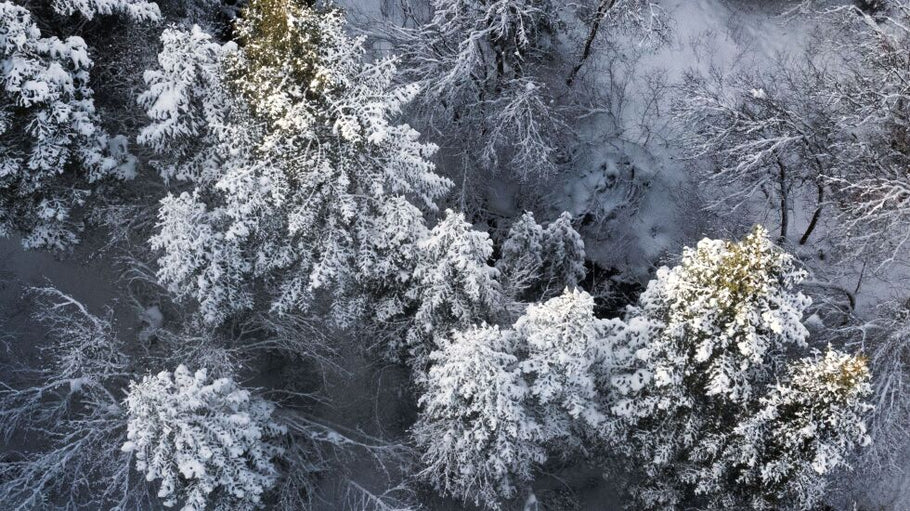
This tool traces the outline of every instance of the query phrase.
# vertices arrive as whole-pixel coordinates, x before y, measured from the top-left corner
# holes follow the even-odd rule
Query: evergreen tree
[[[864,401],[871,395],[870,373],[864,357],[846,354],[830,348],[822,357],[808,358],[794,362],[788,369],[788,376],[784,382],[776,385],[761,399],[756,413],[745,419],[736,427],[732,443],[712,472],[716,474],[736,473],[736,484],[728,488],[741,496],[739,501],[749,503],[750,509],[777,509],[781,507],[811,509],[824,497],[829,475],[838,468],[847,466],[847,459],[856,447],[868,444],[871,440],[866,432],[864,417],[873,408]],[[713,483],[724,487],[728,481],[718,480]]]
[[[526,212],[513,223],[501,248],[501,255],[496,264],[496,268],[501,272],[506,294],[515,298],[531,301],[544,299],[556,296],[566,288],[574,288],[586,275],[584,242],[578,232],[572,227],[570,214],[566,211],[545,228],[537,224],[532,213]]]
[[[250,150],[250,134],[241,121],[245,118],[241,105],[234,101],[224,79],[225,63],[229,55],[237,51],[235,43],[219,44],[196,25],[188,31],[172,28],[165,29],[160,36],[162,47],[158,55],[158,68],[144,72],[147,89],[140,94],[138,102],[152,122],[142,128],[137,138],[138,142],[152,149],[163,158],[152,162],[164,179],[209,183],[214,182],[220,174],[222,165],[238,160]],[[232,142],[232,152],[223,153],[212,150],[214,145],[225,146]],[[236,110],[240,120],[231,116]]]
[[[156,21],[160,19],[161,13],[156,3],[143,0],[51,0],[51,4],[54,10],[60,14],[67,16],[78,13],[85,18],[91,20],[97,15],[122,14],[136,21]]]
[[[719,488],[717,481],[729,478],[713,470],[741,421],[757,409],[759,399],[781,371],[786,350],[806,346],[808,332],[800,320],[811,301],[793,288],[806,276],[791,257],[771,244],[764,229],[758,226],[740,243],[704,239],[693,249],[686,249],[678,267],[658,269],[657,275],[628,314],[625,331],[621,334],[626,359],[617,362],[628,367],[627,373],[613,379],[618,396],[613,408],[627,434],[617,443],[620,450],[639,462],[648,480],[636,492],[643,505],[650,508],[674,508],[695,493],[731,499],[728,488]]]
[[[502,276],[503,285],[508,289],[507,294],[519,297],[538,285],[543,265],[543,252],[544,232],[543,227],[538,224],[531,212],[525,212],[511,226],[501,248],[501,254],[495,265]]]
[[[55,37],[43,37],[29,10],[9,2],[0,2],[0,237],[20,233],[24,247],[64,249],[76,242],[84,223],[77,213],[103,181],[131,179],[135,173],[133,157],[128,154],[124,137],[110,137],[102,128],[94,103],[89,74],[92,64],[85,42],[76,35],[62,40]]]
[[[564,293],[543,303],[530,305],[524,315],[515,324],[515,333],[527,355],[521,363],[522,371],[530,381],[530,392],[537,409],[547,440],[559,440],[578,446],[587,438],[596,438],[605,426],[606,418],[601,404],[605,389],[601,384],[608,379],[602,376],[608,373],[612,360],[609,340],[612,323],[596,318],[593,313],[594,299],[584,291],[567,289]]]
[[[528,388],[523,380],[514,351],[514,333],[484,324],[453,334],[450,340],[441,341],[439,350],[430,354],[432,365],[421,384],[426,390],[419,400],[421,412],[413,431],[425,467],[419,474],[441,493],[497,510],[502,500],[514,497],[520,486],[531,481],[533,466],[545,461],[545,452],[541,444],[540,427],[527,412],[524,403],[528,396]]]
[[[481,321],[494,319],[498,315],[503,304],[497,270],[487,263],[493,252],[492,242],[487,234],[473,229],[462,214],[447,210],[444,217],[432,230],[429,237],[420,243],[421,259],[414,276],[417,284],[418,307],[415,314],[415,324],[407,338],[412,354],[417,360],[417,367],[421,367],[427,353],[432,350],[438,339],[447,337],[452,329],[462,329]]]
[[[159,230],[151,242],[161,253],[159,277],[174,292],[200,301],[208,321],[217,322],[262,300],[278,313],[306,310],[322,292],[343,299],[358,281],[357,270],[361,247],[378,237],[399,236],[399,226],[378,220],[387,201],[410,200],[428,209],[449,188],[449,181],[436,175],[429,159],[436,147],[418,141],[419,134],[407,125],[390,121],[417,92],[413,87],[395,88],[392,81],[396,71],[394,58],[363,63],[363,39],[347,37],[341,11],[311,7],[299,0],[254,0],[248,4],[236,28],[242,46],[214,48],[204,35],[185,35],[190,44],[174,39],[162,52],[162,71],[150,73],[150,92],[144,99],[154,121],[147,141],[164,147],[173,139],[195,138],[192,147],[201,148],[196,156],[178,158],[164,167],[164,174],[189,181],[194,191],[164,200],[159,216]],[[204,230],[209,237],[206,243],[188,244],[181,233]],[[170,101],[168,90],[184,91],[179,102]],[[391,227],[393,232],[373,231],[379,227]],[[341,324],[352,322],[355,318],[340,317]],[[191,88],[200,82],[207,87],[197,91]],[[409,208],[405,213],[416,216],[420,210]],[[215,90],[212,100],[207,99],[206,90]],[[408,225],[420,224],[415,217]]]
[[[361,236],[363,241],[356,258],[358,268],[355,277],[357,281],[354,291],[357,295],[346,302],[357,305],[368,312],[344,314],[348,317],[370,317],[381,326],[394,328],[395,324],[401,322],[406,314],[413,312],[415,299],[414,290],[417,283],[416,271],[422,256],[420,245],[430,234],[420,211],[412,204],[400,197],[393,197],[379,205],[379,214],[363,224]]]
[[[285,430],[271,419],[272,405],[241,388],[230,378],[210,379],[205,369],[193,373],[181,364],[173,373],[165,371],[132,383],[125,402],[128,413],[127,440],[121,449],[135,454],[136,467],[148,481],[161,480],[158,495],[168,507],[182,502],[182,511],[203,511],[208,508],[253,509],[261,504],[263,494],[274,485],[278,473],[272,461],[280,450],[271,442]]]
[[[585,277],[586,271],[584,265],[586,255],[582,238],[572,226],[571,215],[567,212],[563,212],[559,217],[548,225],[544,231],[542,277],[547,294],[554,295],[560,292],[566,287],[573,288]]]

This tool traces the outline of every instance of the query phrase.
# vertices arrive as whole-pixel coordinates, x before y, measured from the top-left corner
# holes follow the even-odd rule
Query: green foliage
[[[250,0],[235,24],[236,37],[243,50],[242,55],[232,62],[230,72],[232,82],[246,99],[256,114],[276,119],[286,114],[293,104],[303,99],[316,100],[332,80],[330,71],[324,64],[322,51],[330,44],[326,39],[331,31],[326,31],[325,24],[340,26],[344,24],[344,15],[340,10],[328,8],[323,9],[315,8],[300,0]]]

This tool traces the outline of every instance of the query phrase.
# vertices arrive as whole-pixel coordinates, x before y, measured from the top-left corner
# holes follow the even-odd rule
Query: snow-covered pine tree
[[[867,434],[864,419],[871,407],[865,400],[871,395],[870,374],[865,357],[843,353],[829,347],[823,357],[811,357],[792,363],[785,381],[774,386],[767,395],[762,397],[757,412],[736,426],[731,446],[726,449],[715,473],[720,476],[715,482],[719,490],[736,492],[739,503],[747,504],[750,509],[813,509],[825,495],[828,476],[837,469],[845,467],[853,450],[872,441]],[[737,475],[733,485],[720,477],[729,472]]]
[[[502,244],[499,258],[496,262],[495,266],[502,276],[501,280],[506,294],[515,297],[521,297],[539,284],[543,262],[543,252],[544,232],[543,227],[538,224],[531,212],[525,212],[511,225],[506,238]]]
[[[77,241],[83,223],[76,211],[85,204],[95,187],[104,180],[123,180],[132,178],[135,174],[133,157],[128,154],[124,137],[110,137],[101,126],[94,104],[89,74],[92,64],[85,42],[76,35],[62,40],[55,37],[44,37],[27,9],[4,0],[0,5],[0,235],[23,234],[23,246],[64,249]]]
[[[175,179],[195,182],[212,183],[219,176],[221,165],[238,160],[251,145],[248,130],[242,123],[245,118],[241,103],[234,102],[224,80],[225,66],[228,56],[237,50],[236,43],[219,44],[196,25],[188,31],[172,28],[165,29],[160,36],[162,47],[158,55],[158,69],[144,71],[144,79],[148,88],[139,95],[138,102],[152,122],[141,129],[136,141],[154,150],[164,159],[152,162],[165,180]],[[210,149],[214,145],[222,146],[233,141],[233,152],[221,153]],[[239,119],[232,118],[231,113],[236,113]]]
[[[152,122],[141,130],[137,140],[156,151],[163,158],[154,163],[165,181],[200,183],[196,190],[162,198],[157,234],[150,239],[152,248],[160,251],[158,278],[179,296],[189,295],[197,300],[203,317],[212,322],[218,321],[231,311],[251,307],[253,303],[252,291],[241,284],[252,269],[240,238],[223,235],[229,220],[224,208],[206,208],[206,202],[218,197],[212,187],[223,173],[239,172],[251,163],[255,137],[261,132],[250,124],[243,103],[235,99],[225,79],[226,62],[237,49],[235,43],[219,44],[195,25],[189,32],[173,28],[164,30],[161,36],[162,48],[158,56],[158,69],[146,71],[144,77],[148,87],[139,97],[139,102]]]
[[[514,497],[518,484],[531,482],[536,467],[551,453],[564,458],[594,444],[603,445],[609,425],[604,414],[613,361],[612,342],[619,320],[600,320],[593,315],[593,297],[579,290],[567,290],[563,295],[530,307],[511,330],[485,324],[453,329],[449,337],[436,336],[436,348],[427,358],[426,369],[418,372],[417,381],[423,393],[420,398],[421,413],[414,432],[424,467],[421,475],[442,493],[492,508],[498,508],[501,500]]]
[[[149,481],[160,480],[158,496],[168,508],[180,502],[182,511],[203,511],[212,507],[219,509],[253,509],[261,504],[263,495],[275,484],[278,472],[272,461],[280,452],[273,440],[284,433],[284,428],[270,419],[274,406],[242,388],[231,378],[210,378],[205,369],[192,372],[180,364],[173,373],[165,371],[131,384],[125,403],[128,415],[127,438],[121,450],[135,454],[136,468]]]
[[[542,281],[545,295],[554,296],[567,287],[573,288],[586,276],[586,270],[584,265],[586,255],[582,238],[572,225],[572,218],[570,213],[564,211],[557,219],[551,222],[544,231],[543,246]]]
[[[360,312],[351,312],[339,315],[346,317],[369,317],[379,327],[388,331],[387,335],[405,336],[407,332],[401,330],[407,312],[412,312],[415,303],[416,269],[422,256],[419,244],[428,237],[430,233],[419,209],[402,197],[393,197],[379,205],[378,215],[361,225],[364,232],[359,236],[364,240],[360,247],[356,258],[357,264],[355,295],[343,301],[358,308]]]
[[[201,153],[169,162],[164,175],[189,180],[195,191],[164,200],[159,216],[159,231],[151,241],[161,252],[159,277],[173,292],[199,300],[208,321],[217,322],[260,299],[279,312],[307,309],[320,292],[343,296],[357,280],[359,248],[374,238],[400,236],[400,226],[376,220],[385,214],[382,204],[398,198],[432,209],[436,198],[446,192],[451,182],[435,174],[429,159],[436,147],[418,141],[419,134],[406,124],[394,124],[391,120],[416,93],[415,87],[394,88],[395,61],[392,57],[372,63],[363,63],[363,38],[349,38],[344,31],[344,16],[339,10],[311,7],[301,0],[254,0],[247,5],[236,27],[241,47],[217,49],[204,36],[193,36],[193,45],[174,40],[163,51],[161,72],[151,72],[150,89],[144,100],[153,119],[147,141],[160,147],[189,136]],[[191,88],[201,82],[218,92],[213,101],[198,101],[207,95]],[[209,239],[192,244],[181,232],[205,231]],[[373,231],[386,225],[395,229],[392,233]],[[173,90],[181,101],[169,101]],[[406,214],[417,215],[417,208],[409,208]]]
[[[685,248],[680,264],[673,268],[661,267],[635,306],[628,314],[632,317],[643,316],[659,324],[663,332],[656,337],[636,339],[632,343],[646,348],[635,356],[650,362],[660,371],[654,373],[654,386],[678,389],[693,364],[706,377],[698,383],[707,396],[718,395],[734,401],[744,401],[752,397],[753,383],[769,382],[775,368],[772,363],[787,347],[805,347],[808,332],[801,322],[803,313],[812,301],[794,288],[807,276],[793,257],[776,247],[769,239],[765,228],[758,226],[740,242],[704,239],[693,249]]]
[[[97,15],[122,14],[134,21],[158,21],[161,17],[161,13],[157,3],[145,0],[51,0],[51,7],[60,14],[67,16],[78,13],[85,18],[91,20]]]
[[[439,339],[447,337],[453,329],[463,329],[483,321],[496,319],[504,305],[498,280],[498,271],[488,263],[493,251],[493,244],[487,233],[473,229],[462,213],[446,210],[445,215],[420,244],[421,257],[414,274],[418,306],[414,319],[415,323],[407,337],[407,343],[418,368],[422,367],[427,354],[433,350]]]
[[[573,288],[586,276],[584,243],[580,235],[573,227],[570,213],[564,212],[544,228],[536,222],[532,213],[526,212],[514,222],[502,244],[500,257],[495,265],[500,272],[505,294],[515,299],[530,301],[542,300],[559,295],[566,288]]]
[[[713,492],[712,482],[718,478],[711,470],[744,414],[750,412],[766,387],[780,374],[786,349],[805,346],[808,332],[800,320],[811,301],[794,288],[806,276],[792,257],[773,246],[763,228],[757,226],[742,242],[703,239],[695,249],[686,248],[679,266],[660,268],[635,307],[629,308],[625,332],[620,334],[628,359],[617,362],[628,367],[627,374],[613,378],[617,397],[613,409],[627,433],[616,447],[639,463],[648,480],[636,493],[643,505],[650,508],[673,508],[692,494]]]
[[[543,428],[543,436],[548,442],[557,441],[574,448],[586,440],[600,436],[606,425],[604,403],[612,360],[612,348],[610,343],[616,322],[595,318],[594,313],[594,299],[584,291],[566,289],[562,295],[542,303],[530,305],[525,314],[514,323],[515,335],[527,357],[519,364],[530,384],[530,397]]]
[[[429,356],[432,364],[421,385],[426,389],[419,401],[421,411],[413,432],[424,466],[420,476],[443,494],[497,510],[502,500],[513,498],[521,486],[531,481],[533,467],[546,459],[541,441],[540,428],[525,408],[528,388],[522,377],[515,353],[514,333],[484,324],[453,334],[451,338],[440,342],[440,348]]]

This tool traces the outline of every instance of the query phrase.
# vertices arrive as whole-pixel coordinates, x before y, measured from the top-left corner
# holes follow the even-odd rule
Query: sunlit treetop
[[[662,267],[640,298],[639,306],[633,310],[632,320],[648,325],[630,329],[631,336],[643,335],[646,347],[637,355],[649,360],[658,369],[654,375],[656,387],[670,389],[687,382],[701,388],[709,395],[720,395],[737,402],[750,399],[755,385],[767,383],[772,359],[790,347],[805,346],[809,333],[802,323],[802,315],[812,301],[798,290],[797,285],[807,276],[793,257],[776,247],[763,227],[758,226],[740,242],[704,239],[694,248],[685,248],[680,264],[672,268]]]
[[[326,88],[337,84],[341,74],[334,67],[346,63],[346,59],[333,60],[328,57],[346,49],[357,53],[361,52],[359,44],[350,44],[343,32],[345,20],[343,12],[335,8],[315,6],[310,2],[299,0],[251,0],[235,24],[236,37],[243,49],[242,56],[232,63],[231,72],[233,82],[250,103],[255,113],[273,118],[285,115],[292,104],[303,99],[316,100]]]

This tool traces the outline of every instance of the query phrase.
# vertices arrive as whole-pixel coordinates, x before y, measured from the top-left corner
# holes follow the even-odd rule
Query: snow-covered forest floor
[[[910,224],[910,4],[902,0],[577,0],[339,0],[335,3],[300,0],[0,0],[0,234],[0,439],[0,509],[369,510],[839,509],[910,510],[910,305],[907,301]]]

